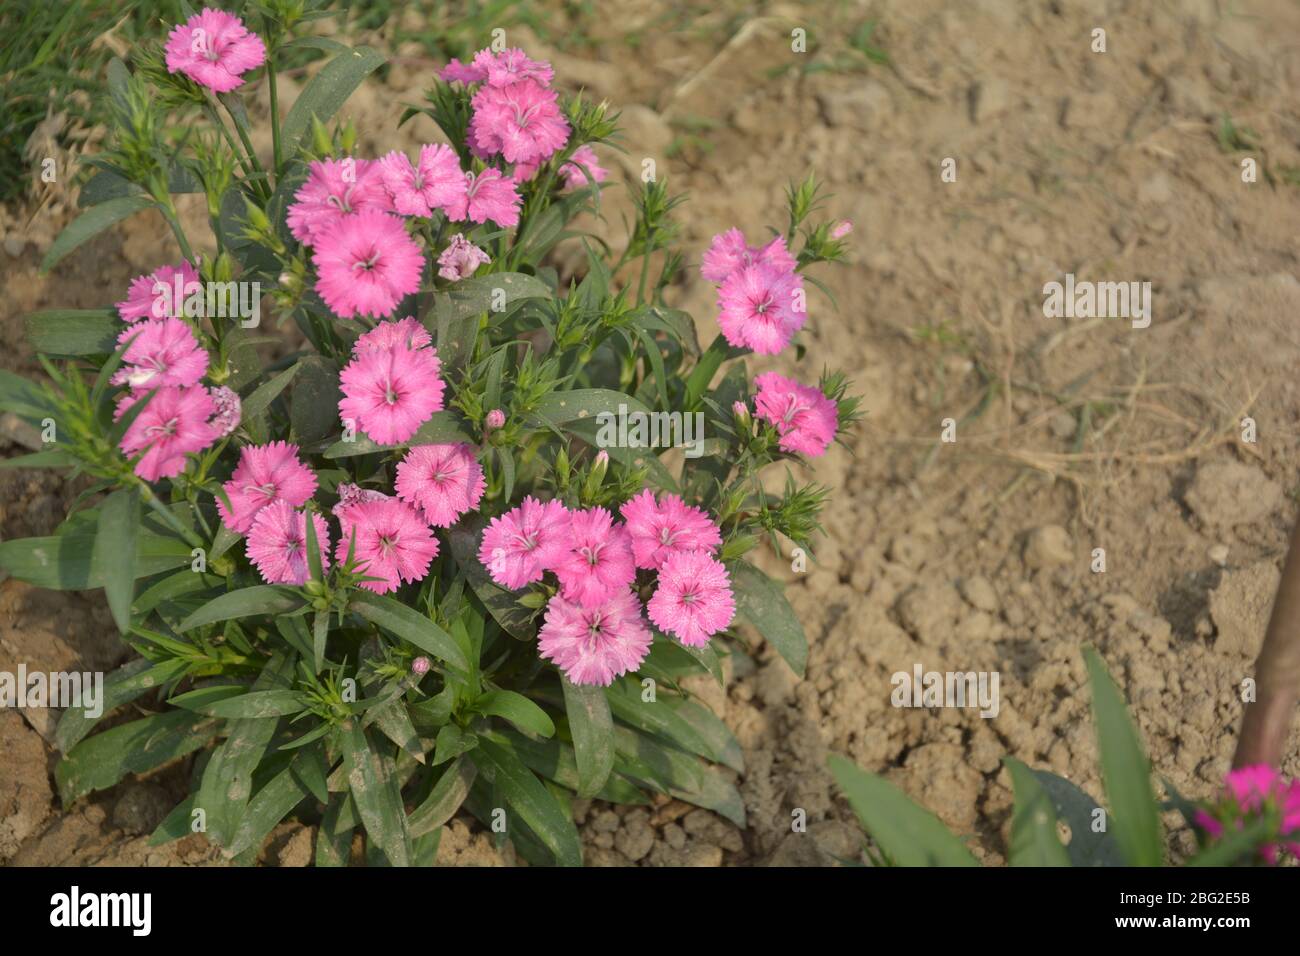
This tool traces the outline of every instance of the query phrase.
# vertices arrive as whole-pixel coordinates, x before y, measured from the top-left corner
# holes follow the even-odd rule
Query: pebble
[[[1059,525],[1047,525],[1032,530],[1026,540],[1024,551],[1024,560],[1030,569],[1039,569],[1068,563],[1073,560],[1073,544],[1067,531]]]

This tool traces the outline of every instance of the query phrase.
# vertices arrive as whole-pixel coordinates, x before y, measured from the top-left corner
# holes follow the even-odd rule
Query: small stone
[[[1220,528],[1228,528],[1242,524],[1249,524],[1268,516],[1283,502],[1282,487],[1262,473],[1258,468],[1235,461],[1209,463],[1200,467],[1185,495],[1186,504],[1206,526]]]
[[[25,239],[15,236],[7,236],[3,242],[3,246],[6,253],[13,258],[17,258],[22,255],[25,247]]]
[[[1208,549],[1207,556],[1214,563],[1221,567],[1227,566],[1226,565],[1229,554],[1229,549],[1226,545],[1220,544],[1215,544]]]
[[[603,810],[593,815],[591,826],[596,832],[605,832],[612,833],[618,829],[620,825],[620,820],[617,814],[610,810]]]
[[[888,119],[893,110],[893,101],[887,88],[882,84],[873,80],[853,84],[849,89],[827,91],[817,94],[817,102],[828,125],[835,127],[848,127],[866,131],[876,129]]]
[[[981,124],[1005,112],[1010,107],[1010,85],[998,76],[972,85],[969,92],[970,110],[971,120],[977,124]]]
[[[634,810],[624,818],[623,826],[614,837],[615,847],[629,860],[635,862],[640,860],[650,853],[655,841],[655,833],[649,824],[649,814],[643,810]]]
[[[131,834],[151,833],[172,809],[172,802],[162,788],[154,784],[138,782],[127,785],[115,804],[112,813],[112,825]]]
[[[987,578],[978,575],[963,579],[959,583],[959,590],[965,600],[974,608],[990,613],[994,613],[998,610],[999,604],[997,595],[991,583]]]
[[[663,828],[663,836],[668,845],[673,849],[679,850],[686,844],[686,833],[684,829],[675,823],[670,823]]]
[[[1050,430],[1054,436],[1060,439],[1068,439],[1073,437],[1077,430],[1077,422],[1073,415],[1065,411],[1059,411],[1050,418],[1048,424]]]
[[[1067,531],[1059,525],[1047,525],[1032,530],[1027,537],[1024,549],[1024,559],[1027,566],[1032,569],[1040,569],[1069,563],[1074,559],[1073,544]]]

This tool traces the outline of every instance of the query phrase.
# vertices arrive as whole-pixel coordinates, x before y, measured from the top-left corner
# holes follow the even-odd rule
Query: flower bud
[[[428,657],[421,656],[414,659],[411,664],[411,670],[414,675],[418,677],[422,677],[430,670],[431,663]]]
[[[498,408],[488,412],[485,418],[485,430],[488,431],[498,429],[504,426],[506,420],[504,412]]]
[[[843,238],[851,233],[853,229],[853,223],[848,219],[838,221],[831,229],[830,236],[833,239],[838,240]]]
[[[740,401],[735,401],[732,407],[734,419],[738,430],[740,433],[747,436],[751,434],[753,421],[751,414],[746,404]]]

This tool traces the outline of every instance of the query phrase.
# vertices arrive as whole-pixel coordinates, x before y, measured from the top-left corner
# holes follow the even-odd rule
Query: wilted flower
[[[458,281],[472,276],[479,266],[491,262],[489,256],[481,249],[470,242],[462,234],[458,233],[452,237],[448,246],[439,256],[437,261],[440,267],[439,276],[450,281]]]

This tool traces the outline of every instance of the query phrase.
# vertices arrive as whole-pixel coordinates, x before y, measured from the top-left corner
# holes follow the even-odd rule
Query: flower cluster
[[[560,590],[548,603],[539,638],[539,655],[554,662],[573,683],[604,685],[642,663],[653,639],[644,617],[688,647],[699,647],[730,625],[736,609],[728,572],[715,555],[723,542],[719,527],[703,510],[686,505],[676,494],[657,497],[647,488],[621,505],[621,524],[605,508],[567,509],[560,501],[541,502],[529,496],[521,505],[491,521],[482,538],[479,557],[497,584],[515,591],[553,572]],[[655,572],[655,589],[644,608],[637,593],[638,570]]]
[[[1300,860],[1300,781],[1285,782],[1276,768],[1263,764],[1257,764],[1233,770],[1227,775],[1223,793],[1217,802],[1196,811],[1194,820],[1212,842],[1219,840],[1230,830],[1241,830],[1254,821],[1267,820],[1274,826],[1269,841],[1259,848],[1262,859],[1269,864],[1278,864],[1284,850]]]

